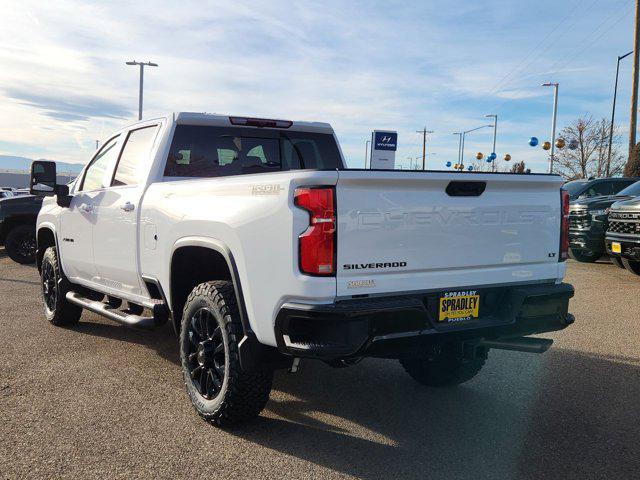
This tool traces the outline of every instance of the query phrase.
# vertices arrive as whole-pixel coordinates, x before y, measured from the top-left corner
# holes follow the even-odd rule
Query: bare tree
[[[512,165],[510,169],[510,173],[525,173],[526,171],[525,161],[521,161],[520,162],[516,162]]]
[[[608,164],[608,151],[610,127],[610,122],[605,119],[597,120],[589,116],[584,118],[580,118],[571,124],[563,128],[558,137],[565,139],[566,145],[563,149],[556,149],[554,165],[554,171],[561,174],[568,180],[606,176],[608,171],[610,176],[615,176],[622,173],[625,165],[625,160],[616,146],[620,139],[620,135],[617,128],[614,128],[613,143],[610,164]],[[573,150],[568,147],[574,140],[578,147]]]

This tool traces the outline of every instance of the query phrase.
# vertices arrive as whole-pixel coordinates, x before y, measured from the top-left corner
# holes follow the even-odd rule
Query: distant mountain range
[[[0,170],[26,171],[30,171],[31,164],[35,159],[17,156],[0,155]],[[57,173],[79,173],[85,165],[81,164],[75,164],[56,161],[57,169]]]

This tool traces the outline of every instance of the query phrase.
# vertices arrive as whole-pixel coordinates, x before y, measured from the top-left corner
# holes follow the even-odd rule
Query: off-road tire
[[[66,295],[69,290],[67,281],[63,279],[59,264],[55,247],[48,247],[43,256],[41,268],[41,285],[43,293],[43,304],[46,318],[52,324],[58,326],[72,326],[77,324],[82,313],[82,308],[66,300]],[[51,289],[53,289],[53,297],[50,296]]]
[[[257,417],[266,405],[272,386],[273,372],[246,372],[242,370],[239,359],[238,346],[243,337],[243,331],[233,284],[227,281],[210,281],[196,286],[189,295],[183,310],[180,335],[180,357],[186,389],[192,403],[199,415],[209,422],[219,427],[229,426]],[[204,310],[213,314],[209,319],[221,339],[220,344],[224,344],[224,359],[225,363],[223,377],[219,390],[213,398],[208,399],[197,389],[202,387],[199,381],[196,385],[191,375],[194,368],[189,356],[194,356],[194,350],[199,334],[193,330],[198,313]],[[213,338],[216,331],[208,337]],[[205,332],[212,327],[206,327]],[[209,383],[208,377],[204,382]]]
[[[36,250],[36,238],[34,225],[18,225],[11,229],[6,236],[4,243],[6,252],[11,259],[16,262],[22,264],[29,264],[35,262]]]
[[[596,252],[589,250],[584,250],[570,249],[571,258],[579,262],[586,263],[594,263],[602,256],[602,252]]]
[[[400,362],[408,374],[419,383],[428,386],[439,387],[457,385],[468,381],[477,375],[485,364],[488,354],[488,349],[477,347],[475,357],[473,358],[465,358],[458,354],[458,348],[444,349],[440,354],[427,357],[413,357],[401,359]]]
[[[623,263],[621,258],[612,256],[610,257],[609,257],[612,264],[622,269],[625,269],[625,267]]]
[[[627,270],[636,275],[640,276],[640,262],[638,261],[631,260],[626,258],[622,258],[622,262],[626,270]]]

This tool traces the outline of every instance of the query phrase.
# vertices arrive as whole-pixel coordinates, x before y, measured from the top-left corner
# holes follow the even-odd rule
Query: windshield
[[[622,190],[615,195],[619,196],[640,196],[640,181],[639,181],[630,185]]]
[[[587,181],[581,181],[577,180],[575,181],[571,181],[564,184],[562,188],[569,192],[571,200],[572,199],[576,198],[588,183]]]

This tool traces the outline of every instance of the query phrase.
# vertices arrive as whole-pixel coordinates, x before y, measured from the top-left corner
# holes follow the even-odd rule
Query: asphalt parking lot
[[[570,307],[577,320],[571,328],[552,335],[556,342],[545,355],[492,351],[483,373],[465,385],[451,389],[428,389],[413,382],[395,361],[367,360],[349,369],[333,369],[320,363],[303,362],[299,374],[277,373],[269,406],[258,420],[231,431],[218,430],[196,416],[183,389],[175,338],[170,327],[147,333],[132,330],[85,312],[80,325],[72,330],[53,327],[46,322],[41,311],[37,269],[13,263],[0,248],[0,478],[335,478],[504,479],[637,478],[640,464],[640,279],[606,262],[589,265],[570,262],[568,279],[578,291]]]

